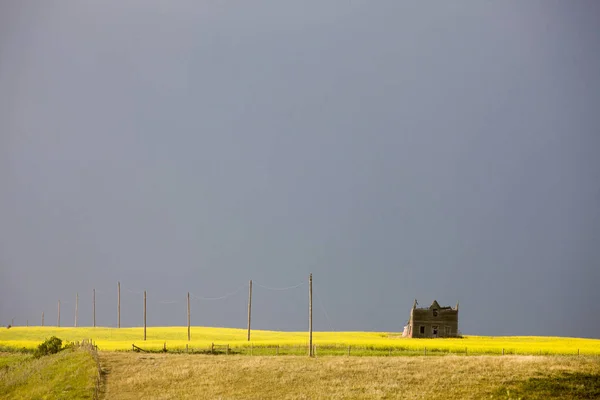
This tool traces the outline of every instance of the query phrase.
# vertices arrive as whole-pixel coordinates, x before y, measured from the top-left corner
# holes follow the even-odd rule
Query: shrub
[[[46,339],[43,343],[41,343],[35,351],[33,355],[37,358],[39,357],[57,353],[62,350],[62,340],[54,336],[53,335],[50,339]]]

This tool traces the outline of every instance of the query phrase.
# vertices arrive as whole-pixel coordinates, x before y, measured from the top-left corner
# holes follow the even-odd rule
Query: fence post
[[[214,354],[214,343],[215,342],[211,343],[211,354]]]
[[[350,356],[351,351],[351,347],[349,344],[348,349],[348,356]]]
[[[502,350],[502,355],[505,355],[505,351],[503,347]]]
[[[392,350],[390,347],[389,352],[389,356],[391,356]]]
[[[427,353],[427,349],[425,346],[424,350],[424,354],[426,357]]]
[[[279,345],[276,345],[276,354],[278,357],[279,353]]]
[[[186,345],[186,353],[189,353],[189,350],[187,342]]]
[[[251,342],[250,349],[250,354],[252,357],[253,353],[253,345]]]

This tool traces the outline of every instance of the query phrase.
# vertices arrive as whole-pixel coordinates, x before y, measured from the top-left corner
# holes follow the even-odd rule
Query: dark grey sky
[[[444,304],[461,303],[460,328],[466,334],[505,335],[556,335],[600,337],[600,31],[599,1],[309,1],[91,1],[5,1],[0,2],[0,322],[37,323],[43,310],[48,323],[55,323],[57,298],[63,300],[62,325],[72,325],[75,293],[80,292],[80,324],[91,324],[91,291],[97,289],[97,319],[99,325],[116,325],[116,282],[123,282],[123,325],[139,325],[142,319],[140,290],[148,289],[149,325],[185,325],[185,292],[211,297],[235,291],[250,280],[271,287],[292,286],[315,274],[315,329],[401,331],[415,297],[425,306],[435,299]],[[285,291],[254,289],[253,318],[256,329],[306,330],[307,285]],[[192,318],[195,325],[245,327],[246,288],[223,300],[193,300]]]

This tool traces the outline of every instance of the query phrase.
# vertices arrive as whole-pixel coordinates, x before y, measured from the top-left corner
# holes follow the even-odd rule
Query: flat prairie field
[[[520,399],[587,399],[600,398],[600,360],[595,356],[477,356],[469,357],[450,355],[435,357],[336,357],[328,356],[312,358],[297,356],[278,357],[270,356],[222,356],[179,354],[147,354],[128,352],[100,352],[100,362],[103,373],[103,381],[100,391],[100,399],[350,399]]]
[[[131,351],[134,345],[149,351],[160,351],[166,347],[169,352],[176,351],[204,352],[210,349],[219,352],[230,352],[234,354],[270,355],[283,354],[303,355],[308,352],[308,332],[289,332],[258,330],[251,330],[251,341],[247,341],[247,330],[231,328],[191,327],[191,340],[187,341],[187,327],[148,327],[146,341],[143,340],[143,328],[69,327],[13,327],[9,329],[0,329],[0,348],[17,349],[33,349],[47,338],[54,336],[61,338],[65,342],[73,342],[92,339],[101,351]],[[434,339],[412,339],[402,338],[400,333],[378,332],[313,332],[313,343],[317,348],[317,355],[372,355],[434,355],[439,354],[536,355],[600,355],[600,340],[577,338],[521,336],[502,337],[466,336],[462,338]],[[230,350],[223,350],[228,346]]]

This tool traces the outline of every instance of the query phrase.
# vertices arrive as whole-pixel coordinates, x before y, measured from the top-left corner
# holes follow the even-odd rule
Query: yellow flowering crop
[[[186,348],[186,343],[190,348],[201,349],[209,348],[213,342],[216,345],[228,345],[232,348],[279,346],[297,347],[308,346],[308,333],[255,330],[251,331],[251,342],[247,341],[247,329],[199,327],[191,327],[191,341],[187,342],[187,327],[147,327],[147,340],[143,342],[143,328],[69,327],[15,327],[0,330],[0,347],[25,348],[34,348],[48,337],[56,336],[67,342],[73,342],[91,338],[101,350],[132,350],[132,344],[146,349],[155,350],[162,349],[165,343],[169,350]],[[406,351],[423,352],[426,347],[429,354],[439,352],[478,354],[502,354],[503,349],[508,354],[547,354],[564,355],[573,354],[600,355],[600,340],[596,339],[521,336],[507,337],[466,336],[461,338],[419,339],[402,338],[399,333],[368,332],[313,332],[313,343],[322,348],[346,348],[350,345],[353,349]]]

